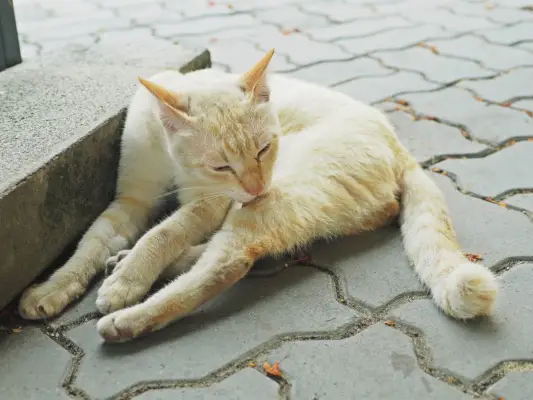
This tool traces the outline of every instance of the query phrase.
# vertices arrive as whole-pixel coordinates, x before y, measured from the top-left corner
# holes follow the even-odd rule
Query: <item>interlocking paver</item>
[[[338,276],[349,298],[358,300],[373,308],[382,307],[395,298],[405,293],[421,292],[426,290],[419,282],[410,265],[404,252],[400,233],[398,227],[386,227],[375,232],[341,238],[333,242],[319,242],[311,248],[313,262],[326,267]]]
[[[450,83],[461,79],[487,77],[495,74],[494,72],[483,68],[471,61],[453,59],[439,55],[434,54],[430,49],[419,47],[398,51],[375,52],[374,56],[379,58],[387,65],[407,70],[416,71],[424,74],[429,80],[440,83]]]
[[[248,368],[238,372],[219,383],[212,384],[211,386],[204,388],[189,388],[177,389],[153,390],[134,398],[140,400],[213,400],[218,399],[247,400],[251,399],[258,400],[274,400],[278,399],[278,387],[274,381],[252,369]]]
[[[495,43],[505,44],[508,45],[525,40],[531,40],[531,33],[533,29],[533,22],[523,22],[500,28],[496,29],[481,30],[476,33],[483,36],[492,42]]]
[[[368,77],[351,81],[335,87],[340,91],[347,94],[356,99],[370,103],[379,101],[397,94],[409,91],[423,91],[437,88],[436,84],[426,81],[419,74],[408,72],[400,72],[382,77]]]
[[[291,5],[289,6],[281,7],[274,9],[267,9],[254,12],[254,15],[258,20],[278,25],[288,30],[293,29],[305,30],[312,27],[319,27],[328,25],[329,21],[325,17],[318,15],[312,15],[304,13],[295,5]]]
[[[375,34],[370,37],[357,38],[341,40],[336,42],[355,55],[358,55],[381,50],[390,50],[398,49],[403,47],[417,44],[431,38],[450,37],[451,34],[439,26],[433,25],[421,25],[418,26],[389,30]]]
[[[401,17],[392,16],[390,17],[384,17],[377,20],[359,20],[344,24],[334,25],[324,28],[319,28],[308,30],[308,32],[312,38],[322,41],[327,41],[336,40],[354,37],[369,36],[373,34],[393,28],[408,26],[411,24]]]
[[[519,108],[527,110],[533,111],[533,97],[532,95],[532,99],[522,100],[517,101],[513,103],[513,107]]]
[[[45,335],[40,330],[25,327],[18,333],[6,336],[3,332],[0,341],[0,352],[2,356],[2,362],[0,368],[0,385],[2,389],[2,398],[9,399],[58,399],[65,400],[70,397],[61,389],[61,383],[71,358],[68,352]]]
[[[291,398],[297,400],[322,399],[388,399],[392,400],[403,399],[439,399],[443,400],[454,399],[470,399],[471,397],[425,373],[419,367],[410,338],[391,328],[381,324],[367,329],[358,335],[340,340],[309,341],[286,344],[268,356],[272,359],[283,359],[281,365],[291,385]]]
[[[533,41],[530,41],[526,42],[520,43],[515,47],[531,52],[533,52]]]
[[[413,106],[415,111],[426,115],[431,115],[467,127],[473,137],[496,143],[512,137],[531,135],[533,128],[533,119],[523,112],[495,105],[489,105],[477,100],[467,91],[455,88],[449,88],[433,92],[401,95]]]
[[[533,142],[524,141],[503,149],[487,157],[475,159],[456,159],[443,161],[435,166],[457,175],[462,188],[480,195],[490,197],[494,197],[502,193],[513,189],[528,188],[533,186],[533,180],[530,172],[528,168],[523,167],[531,162],[533,151]]]
[[[332,21],[340,23],[347,22],[357,19],[375,18],[380,16],[375,10],[374,7],[369,6],[369,4],[351,4],[341,1],[333,1],[321,0],[323,1],[305,2],[300,7],[311,15],[323,15],[328,17]]]
[[[504,201],[509,204],[518,207],[525,209],[531,212],[533,212],[533,193],[529,193],[527,194],[523,194],[515,195],[505,200]]]
[[[367,76],[375,76],[393,74],[392,70],[385,68],[375,60],[368,58],[358,58],[350,61],[333,62],[326,62],[306,67],[300,68],[290,73],[295,77],[313,82],[319,83],[325,85],[332,85],[347,81],[351,79],[358,79]]]
[[[177,24],[184,18],[182,14],[177,11],[163,7],[157,3],[156,4],[152,4],[148,7],[136,5],[126,6],[121,7],[116,10],[117,15],[123,18],[130,18],[135,25],[148,25],[158,23],[172,23]]]
[[[238,15],[218,16],[214,16],[191,20],[182,21],[178,23],[164,23],[154,25],[155,31],[158,36],[165,37],[173,37],[203,34],[220,31],[229,28],[254,26],[258,22],[252,16],[244,14],[236,14]]]
[[[498,25],[485,18],[476,16],[467,16],[454,14],[444,9],[429,8],[413,9],[409,7],[405,7],[400,11],[407,20],[420,23],[431,23],[441,26],[451,32],[459,33],[475,31],[482,29],[497,27]]]
[[[533,82],[533,67],[528,68],[521,68],[511,71],[508,73],[489,80],[471,81],[460,82],[462,87],[466,87],[471,89],[484,98],[496,102],[504,102],[519,96],[533,96],[533,86],[527,84],[526,82]]]
[[[166,9],[176,11],[189,18],[194,18],[210,16],[224,15],[236,13],[235,12],[234,8],[230,7],[229,3],[210,1],[178,1],[166,0],[164,3]]]
[[[499,363],[508,360],[521,360],[533,358],[533,342],[531,338],[531,324],[533,324],[533,311],[530,300],[530,289],[533,282],[533,264],[529,263],[515,266],[499,278],[502,290],[493,318],[474,321],[467,323],[447,318],[428,300],[417,300],[396,310],[391,313],[398,319],[423,331],[436,367],[443,370],[452,371],[469,379],[474,379]]]
[[[469,16],[479,16],[498,23],[507,23],[505,24],[516,23],[522,21],[533,20],[533,14],[519,8],[514,8],[508,7],[508,2],[503,2],[499,5],[496,5],[491,2],[481,1],[476,3],[453,2],[448,5],[444,5],[444,7],[455,14]]]
[[[529,400],[533,398],[533,372],[510,372],[503,378],[490,388],[489,393],[493,394],[500,398],[511,400]]]
[[[450,40],[430,40],[429,44],[434,45],[441,55],[445,55],[461,57],[481,62],[484,66],[492,69],[505,70],[521,66],[529,66],[533,65],[533,54],[517,47],[510,47],[491,44],[480,38],[475,36],[464,36]]]
[[[311,267],[293,266],[272,277],[250,278],[244,280],[193,315],[145,338],[118,346],[102,346],[101,340],[95,331],[95,322],[91,321],[68,332],[69,337],[85,349],[85,353],[76,384],[97,398],[108,396],[141,380],[164,379],[197,379],[218,369],[249,351],[279,336],[299,332],[323,332],[331,331],[355,320],[357,314],[336,301],[331,280],[327,275]]]
[[[419,120],[415,121],[409,114],[402,112],[395,112],[388,115],[390,120],[396,128],[399,139],[416,158],[419,162],[423,162],[440,155],[454,155],[471,153],[475,153],[488,148],[481,144],[465,139],[458,128],[428,120]]]

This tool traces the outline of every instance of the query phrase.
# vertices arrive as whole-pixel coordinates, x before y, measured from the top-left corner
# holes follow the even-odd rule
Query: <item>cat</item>
[[[464,319],[491,314],[498,292],[496,278],[488,269],[465,258],[458,244],[441,191],[399,141],[391,124],[381,111],[328,88],[266,71],[274,53],[272,49],[246,73],[238,75],[207,69],[184,74],[171,71],[159,73],[148,80],[139,78],[141,84],[131,102],[124,127],[116,198],[85,233],[72,257],[44,283],[27,289],[20,300],[19,312],[26,319],[52,318],[85,292],[91,279],[104,270],[106,262],[115,268],[98,290],[97,307],[105,315],[97,323],[97,331],[107,341],[125,341],[159,329],[193,311],[244,277],[257,259],[267,256],[281,254],[308,244],[314,240],[374,230],[399,218],[406,251],[420,279],[430,290],[437,306],[453,318]],[[159,202],[174,183],[181,208],[143,234]],[[175,278],[172,282],[143,301],[155,281],[160,277]]]

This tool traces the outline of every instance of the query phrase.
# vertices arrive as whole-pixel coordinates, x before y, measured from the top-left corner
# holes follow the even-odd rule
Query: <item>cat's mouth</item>
[[[266,197],[267,196],[266,192],[265,194],[260,195],[251,200],[247,202],[243,202],[242,204],[242,208],[252,205],[256,204]]]

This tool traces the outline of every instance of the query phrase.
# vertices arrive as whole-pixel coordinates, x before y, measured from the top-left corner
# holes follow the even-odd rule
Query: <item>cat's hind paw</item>
[[[435,293],[436,300],[442,308],[446,314],[459,319],[469,319],[481,316],[488,316],[492,313],[498,293],[498,286],[496,278],[492,272],[481,265],[472,263],[465,263],[460,265],[448,275],[442,289],[442,293]]]
[[[121,250],[115,255],[108,258],[107,259],[105,263],[105,275],[106,277],[112,274],[115,270],[115,269],[122,259],[124,259],[126,256],[131,250]]]

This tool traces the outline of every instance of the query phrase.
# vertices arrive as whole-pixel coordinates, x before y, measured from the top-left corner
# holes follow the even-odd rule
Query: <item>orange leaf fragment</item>
[[[509,107],[513,104],[510,102],[504,102],[499,104],[501,105],[499,106],[505,107]]]
[[[400,105],[407,106],[409,106],[410,105],[408,101],[403,99],[396,99],[395,102]]]
[[[475,95],[477,96],[474,96],[474,99],[478,101],[482,102],[485,100],[479,96]]]
[[[439,54],[439,52],[437,48],[435,48],[437,47],[433,45],[429,45],[428,48],[433,52],[431,53],[438,54]]]
[[[483,256],[479,255],[481,254],[473,253],[466,253],[465,256],[470,262],[475,262],[483,260]]]
[[[428,120],[432,121],[436,121],[439,119],[436,117],[431,115],[427,115],[425,118]]]
[[[290,35],[294,33],[299,33],[302,31],[298,28],[285,28],[281,30],[282,34],[286,36]]]
[[[384,322],[384,324],[391,327],[395,327],[395,322],[390,320],[388,320]]]
[[[268,375],[280,377],[281,376],[281,372],[279,368],[280,361],[276,361],[271,367],[270,363],[266,362],[264,363],[263,368],[264,370]]]
[[[505,208],[507,208],[507,204],[503,202],[498,202],[497,204],[502,207]]]
[[[213,37],[209,39],[209,43],[214,43],[218,41],[218,38],[214,37]]]

